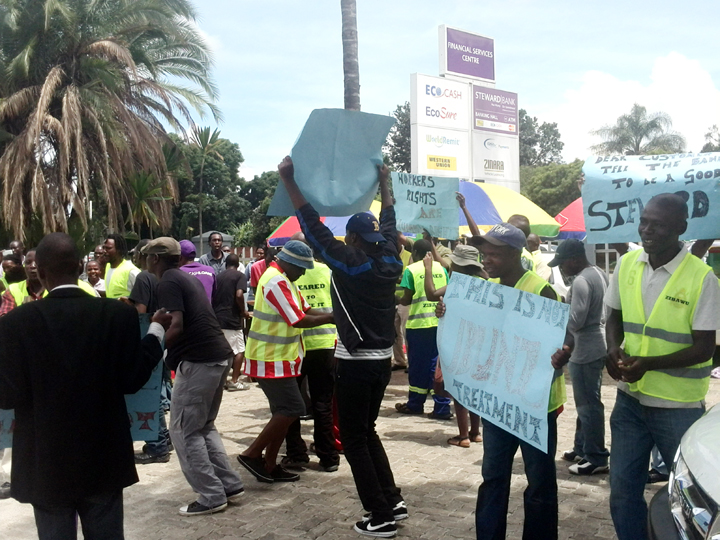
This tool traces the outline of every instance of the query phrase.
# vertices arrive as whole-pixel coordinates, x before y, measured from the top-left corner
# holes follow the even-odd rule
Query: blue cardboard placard
[[[639,241],[638,224],[643,208],[653,196],[663,193],[677,193],[686,200],[688,207],[688,229],[681,239],[720,239],[720,153],[691,154],[676,154],[632,156],[593,156],[587,159],[583,167],[585,178],[582,188],[583,209],[588,244]]]
[[[296,181],[305,198],[321,216],[346,216],[367,210],[377,192],[378,182],[378,165],[383,165],[382,148],[395,121],[393,117],[340,109],[317,109],[312,112],[292,150],[291,156],[293,160]],[[296,214],[283,183],[279,182],[267,214],[273,216],[291,216]]]
[[[563,345],[569,310],[568,305],[533,294],[456,272],[452,275],[444,298],[446,313],[440,320],[438,330],[438,349],[446,389],[466,408],[521,439],[547,453],[548,433],[547,419],[550,390],[556,370],[551,365],[551,355]]]
[[[163,364],[162,359],[153,370],[148,381],[137,393],[125,396],[126,405],[131,427],[131,433],[134,441],[151,441],[157,439],[159,428],[159,413],[161,394],[161,387]],[[150,316],[146,314],[140,314],[140,330],[142,338],[146,335],[150,322]]]
[[[14,410],[10,410],[0,409],[0,449],[8,448],[12,448],[12,434],[15,422]]]
[[[421,233],[426,229],[432,236],[437,237],[454,239],[458,237],[459,221],[458,202],[455,193],[459,191],[459,178],[449,178],[393,172],[392,177],[397,225],[398,230],[416,233]]]

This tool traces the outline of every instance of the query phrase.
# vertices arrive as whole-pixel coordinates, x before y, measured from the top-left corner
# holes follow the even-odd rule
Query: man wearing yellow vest
[[[42,298],[46,291],[39,278],[35,261],[35,250],[30,250],[26,255],[23,264],[26,276],[26,280],[11,284],[3,294],[0,306],[0,316],[5,315],[17,306]]]
[[[647,538],[647,508],[644,491],[651,448],[656,445],[666,463],[672,463],[683,434],[704,412],[704,401],[709,385],[712,357],[715,347],[716,331],[720,326],[720,286],[710,267],[684,249],[678,239],[687,229],[687,205],[679,195],[663,194],[652,198],[641,213],[638,231],[644,249],[629,252],[619,260],[606,295],[606,303],[611,309],[607,325],[608,355],[606,365],[611,376],[619,381],[616,401],[610,420],[611,431],[610,510],[619,540]]]
[[[425,268],[423,262],[425,255],[432,250],[432,246],[428,240],[423,239],[415,242],[412,253],[414,262],[405,269],[401,284],[405,292],[399,303],[410,307],[406,330],[409,364],[408,378],[409,386],[408,402],[396,404],[396,410],[403,414],[422,414],[424,404],[433,387],[438,354],[437,343],[437,332],[438,320],[435,314],[436,302],[429,301],[425,294]],[[450,401],[448,397],[433,394],[434,407],[429,417],[446,420],[451,418]],[[447,272],[440,263],[432,261],[432,277],[436,289],[447,285]]]
[[[260,481],[268,483],[297,481],[299,476],[288,471],[276,463],[278,452],[290,425],[299,417],[305,415],[305,404],[295,378],[300,375],[304,354],[302,334],[304,328],[313,328],[333,322],[333,312],[322,312],[312,309],[294,283],[307,271],[314,268],[312,250],[300,241],[290,240],[277,255],[258,282],[251,326],[246,347],[246,363],[245,374],[257,379],[270,404],[272,418],[255,440],[238,458],[239,462]]]
[[[557,365],[564,360],[567,353],[559,350],[549,360],[557,370],[551,387],[548,410],[548,451],[545,453],[525,442],[486,419],[482,419],[484,452],[482,467],[483,482],[479,489],[476,511],[476,532],[478,540],[503,539],[506,535],[507,515],[512,473],[513,459],[519,446],[522,453],[528,485],[524,494],[524,513],[525,517],[522,539],[527,540],[557,540],[558,504],[555,458],[557,442],[557,417],[566,398],[564,379],[561,369],[557,369]],[[484,266],[492,281],[555,300],[560,299],[553,288],[537,274],[524,268],[521,259],[522,251],[526,245],[525,236],[521,230],[507,222],[495,226],[479,240]],[[444,313],[444,304],[440,301],[437,312],[439,316]]]
[[[125,258],[127,251],[127,247],[125,239],[122,235],[116,234],[109,234],[104,244],[105,257],[108,261],[105,270],[106,298],[113,298],[128,297],[132,291],[137,275],[141,272],[138,268]]]
[[[311,410],[313,418],[315,451],[320,461],[320,470],[333,473],[339,469],[339,453],[336,447],[333,429],[333,397],[335,372],[334,367],[334,358],[336,335],[336,325],[326,324],[317,327],[304,329],[302,333],[306,353],[302,363],[301,374],[297,379],[299,386],[307,376]],[[294,283],[312,309],[320,313],[332,313],[331,286],[331,273],[328,266],[315,260],[313,269],[309,269]],[[287,456],[281,460],[281,465],[288,467],[303,467],[309,463],[306,443],[302,440],[300,420],[296,419],[289,427],[286,438]],[[303,233],[295,233],[291,239],[307,243]]]

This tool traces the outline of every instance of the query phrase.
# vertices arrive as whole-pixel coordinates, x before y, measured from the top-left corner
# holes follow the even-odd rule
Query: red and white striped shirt
[[[283,321],[290,326],[294,326],[305,317],[305,312],[312,308],[296,288],[295,284],[289,281],[279,266],[274,261],[270,266],[275,268],[281,273],[268,281],[260,292],[269,306],[282,317]],[[281,361],[271,362],[246,359],[245,374],[257,378],[282,378],[299,376],[304,352],[304,348],[301,341],[300,353],[294,361]],[[296,291],[300,298],[301,306],[297,300]]]

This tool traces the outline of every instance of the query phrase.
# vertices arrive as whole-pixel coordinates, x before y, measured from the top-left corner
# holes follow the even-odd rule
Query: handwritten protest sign
[[[439,321],[438,336],[439,355],[446,389],[466,408],[546,453],[548,433],[547,417],[550,389],[555,371],[550,364],[551,355],[563,344],[568,316],[569,306],[553,300],[456,272],[452,276],[445,295],[446,313]]]
[[[157,439],[159,427],[159,411],[163,364],[161,360],[154,369],[148,381],[137,393],[125,396],[126,406],[130,422],[132,438],[136,441],[151,441]],[[149,314],[140,314],[140,326],[141,336],[145,336],[149,327],[150,319]]]
[[[382,147],[395,121],[393,117],[340,109],[317,109],[312,112],[292,150],[291,156],[294,164],[296,183],[305,197],[322,216],[345,216],[368,210],[377,191],[377,166],[383,164]],[[296,215],[283,183],[280,181],[268,211],[268,215],[287,216]]]
[[[0,409],[0,449],[8,448],[12,448],[12,433],[15,425],[14,410],[8,410]]]
[[[457,238],[459,225],[459,207],[456,197],[456,193],[459,189],[459,178],[444,178],[422,175],[393,172],[392,177],[397,225],[398,230],[415,233],[421,233],[426,229],[433,237],[450,238]]]
[[[604,243],[639,241],[638,227],[640,215],[644,207],[653,196],[663,193],[677,193],[686,200],[688,207],[688,228],[682,239],[707,239],[720,237],[720,220],[717,215],[720,210],[720,153],[692,154],[678,154],[631,156],[594,156],[586,160],[583,169],[585,176],[582,192],[584,215],[588,243]]]

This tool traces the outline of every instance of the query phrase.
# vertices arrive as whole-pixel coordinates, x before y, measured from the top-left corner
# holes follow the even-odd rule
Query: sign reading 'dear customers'
[[[692,154],[678,154],[631,156],[594,156],[587,159],[583,168],[585,179],[582,189],[583,208],[588,243],[604,243],[639,241],[638,227],[640,216],[644,207],[653,196],[663,193],[677,193],[688,203],[688,228],[682,239],[708,239],[720,237],[720,190],[718,186],[720,179],[720,153]]]
[[[391,172],[397,224],[397,229],[406,232],[421,233],[426,229],[432,236],[455,239],[458,235],[459,219],[459,207],[456,197],[456,193],[459,189],[459,179]]]
[[[555,371],[551,364],[551,356],[563,344],[569,309],[568,305],[533,294],[455,272],[452,276],[444,299],[447,313],[440,319],[437,339],[445,386],[455,399],[468,409],[522,440],[547,453],[548,433],[547,419],[550,390]]]

